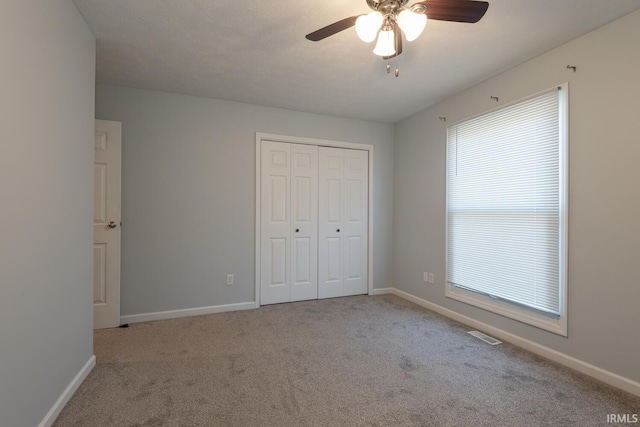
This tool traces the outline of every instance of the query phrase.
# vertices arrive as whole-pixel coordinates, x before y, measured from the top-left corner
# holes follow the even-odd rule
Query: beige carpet
[[[364,296],[267,306],[254,310],[136,324],[129,328],[97,331],[94,338],[97,364],[53,426],[509,426],[606,426],[607,414],[640,413],[640,399],[507,344],[491,346],[467,334],[468,328],[392,295],[374,297]]]

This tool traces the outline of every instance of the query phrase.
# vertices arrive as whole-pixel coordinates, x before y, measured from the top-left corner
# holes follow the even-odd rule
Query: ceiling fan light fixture
[[[362,15],[358,17],[355,24],[356,32],[359,38],[363,41],[368,43],[373,41],[376,37],[378,31],[382,25],[383,21],[383,16],[379,11],[375,11],[366,15]]]
[[[379,32],[378,39],[377,43],[373,51],[373,53],[379,56],[391,56],[396,53],[395,44],[394,33],[392,29],[385,28]]]
[[[426,25],[427,17],[424,13],[415,13],[408,9],[404,9],[398,14],[397,21],[398,24],[405,34],[407,41],[413,41],[422,33]]]
[[[408,0],[366,0],[367,5],[374,11],[366,14],[350,16],[319,29],[304,36],[311,41],[316,42],[355,26],[358,37],[365,42],[369,43],[378,37],[373,53],[387,62],[387,71],[390,72],[389,60],[403,54],[403,34],[407,41],[412,41],[418,38],[424,29],[428,20],[447,21],[465,23],[475,23],[482,19],[490,5],[487,1],[479,0],[421,0],[407,7]],[[398,70],[396,65],[396,78],[398,75]]]

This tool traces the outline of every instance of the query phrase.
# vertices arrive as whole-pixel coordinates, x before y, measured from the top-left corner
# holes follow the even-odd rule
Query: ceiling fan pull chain
[[[390,64],[388,59],[387,63],[386,68],[387,73],[390,73]]]
[[[396,55],[395,74],[396,79],[399,75],[399,70],[398,63],[399,61],[397,56]]]

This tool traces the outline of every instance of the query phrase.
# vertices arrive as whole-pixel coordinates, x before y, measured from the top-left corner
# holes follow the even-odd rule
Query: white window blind
[[[450,285],[511,302],[548,313],[561,314],[561,246],[563,242],[561,236],[564,184],[562,165],[563,140],[561,130],[560,87],[510,106],[449,127],[447,134],[447,279]]]

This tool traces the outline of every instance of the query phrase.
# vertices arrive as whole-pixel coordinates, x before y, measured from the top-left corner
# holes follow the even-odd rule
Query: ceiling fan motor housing
[[[409,0],[366,0],[368,6],[375,11],[379,11],[386,15],[387,14],[394,14],[398,12]]]

